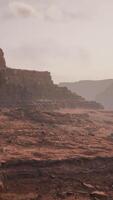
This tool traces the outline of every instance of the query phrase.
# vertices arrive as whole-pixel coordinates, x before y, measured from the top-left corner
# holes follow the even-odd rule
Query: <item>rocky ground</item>
[[[63,199],[70,200],[76,199],[77,200],[109,200],[113,199],[113,111],[95,110],[62,110],[54,112],[44,111],[45,112],[40,111],[35,108],[25,108],[0,109],[0,113],[0,200],[59,200]]]

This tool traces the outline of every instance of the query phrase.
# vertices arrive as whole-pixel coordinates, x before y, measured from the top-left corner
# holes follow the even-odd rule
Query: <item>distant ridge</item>
[[[105,107],[105,108],[109,109],[113,109],[113,81],[105,90],[96,96],[96,99],[97,101],[102,103]]]
[[[106,79],[104,80],[86,80],[75,82],[68,82],[60,83],[59,86],[66,87],[72,91],[72,92],[76,92],[80,95],[84,97],[86,100],[91,101],[96,101],[104,105],[105,108],[112,108],[113,110],[113,96],[112,92],[113,88],[113,79]]]

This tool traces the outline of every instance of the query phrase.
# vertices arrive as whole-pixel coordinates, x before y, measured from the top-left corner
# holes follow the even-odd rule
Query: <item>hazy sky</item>
[[[52,74],[55,82],[66,81],[74,81],[84,79],[94,79],[113,78],[113,0],[15,0],[0,0],[0,47],[4,49],[7,60],[7,65],[11,67],[24,68],[39,70],[49,70]]]

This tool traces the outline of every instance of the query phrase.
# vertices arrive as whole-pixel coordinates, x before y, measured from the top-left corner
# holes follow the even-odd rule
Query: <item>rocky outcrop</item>
[[[70,100],[83,101],[82,97],[79,97],[78,95],[71,93],[68,89],[64,87],[60,88],[57,85],[53,84],[50,73],[48,72],[42,72],[23,70],[6,68],[6,70],[0,72],[1,77],[0,86],[0,104],[3,105],[11,105],[38,104],[42,102],[45,103],[53,101],[55,103],[65,99],[66,100]]]
[[[85,99],[80,96],[79,96],[75,93],[73,93],[65,87],[59,87],[53,83],[50,73],[46,71],[46,72],[31,71],[27,70],[13,69],[6,67],[3,51],[1,50],[0,58],[1,62],[0,67],[1,65],[1,69],[5,69],[0,71],[0,106],[8,106],[27,105],[31,105],[29,104],[36,105],[45,104],[49,102],[49,105],[52,104],[54,108],[56,105],[62,107],[74,107],[97,108],[102,108],[102,106],[101,105],[96,103],[97,102],[88,102],[84,100]]]
[[[5,61],[4,54],[1,48],[0,49],[0,70],[2,70],[6,68],[6,62]]]

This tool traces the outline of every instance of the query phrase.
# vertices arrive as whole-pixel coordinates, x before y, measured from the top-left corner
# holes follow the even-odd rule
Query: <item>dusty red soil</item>
[[[62,110],[54,112],[43,112],[39,111],[34,108],[19,108],[15,109],[0,109],[0,160],[1,186],[0,184],[1,195],[0,199],[7,200],[49,200],[58,199],[74,200],[72,199],[81,200],[87,200],[92,199],[96,200],[101,199],[113,199],[113,112],[101,110],[100,111],[90,110]]]

